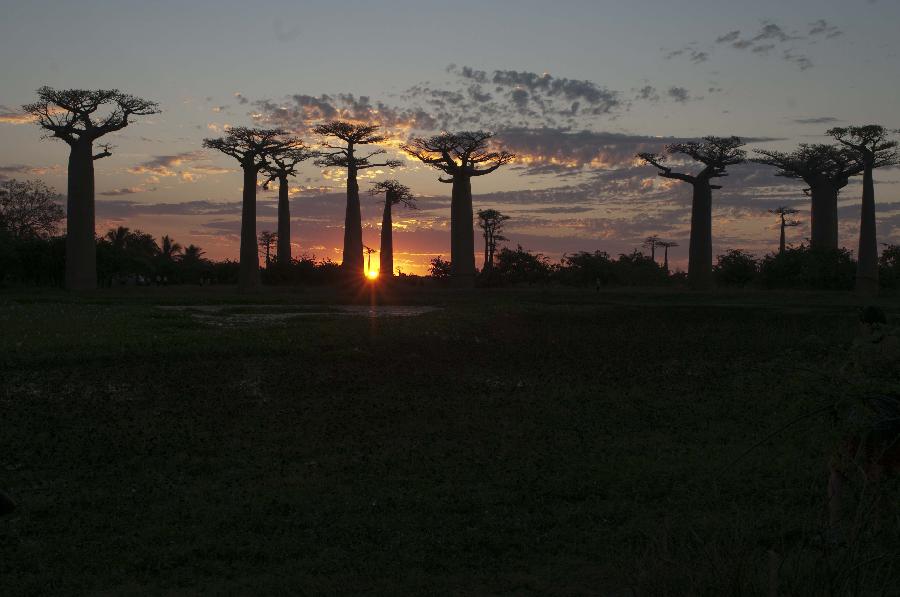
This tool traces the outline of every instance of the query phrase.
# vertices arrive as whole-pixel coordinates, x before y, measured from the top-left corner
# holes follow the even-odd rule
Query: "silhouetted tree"
[[[711,224],[712,190],[722,188],[710,182],[716,178],[727,176],[726,167],[743,162],[746,154],[741,148],[745,143],[738,137],[719,137],[709,136],[698,142],[679,143],[668,145],[666,149],[668,153],[685,155],[705,166],[695,175],[673,172],[671,168],[664,165],[665,156],[651,153],[639,153],[639,157],[659,170],[659,176],[682,181],[692,185],[693,189],[688,275],[689,285],[695,289],[709,289],[712,285],[712,241]]]
[[[273,248],[277,242],[278,238],[277,233],[269,231],[261,231],[258,236],[258,244],[264,255],[266,269],[270,268],[271,260],[271,253]]]
[[[779,253],[785,252],[786,242],[785,228],[789,227],[795,227],[800,225],[800,222],[796,220],[787,220],[785,217],[798,213],[798,210],[785,206],[781,206],[768,212],[770,213],[778,215],[780,220],[780,234]]]
[[[651,235],[645,239],[642,246],[651,249],[651,258],[655,263],[655,250],[657,246],[660,246],[660,240],[658,235]]]
[[[493,268],[497,242],[509,240],[501,234],[504,224],[510,217],[494,209],[488,209],[477,211],[478,226],[482,231],[485,244],[484,255],[484,261],[482,271],[483,274],[490,274]]]
[[[751,253],[738,249],[730,249],[724,255],[719,255],[713,271],[718,284],[725,286],[734,286],[743,287],[752,281],[758,272],[759,265]]]
[[[892,132],[879,125],[867,125],[865,126],[837,127],[829,130],[828,134],[854,153],[863,166],[863,186],[859,244],[857,256],[856,291],[865,294],[876,294],[878,290],[878,257],[876,233],[875,199],[873,170],[877,168],[897,165],[900,161],[896,148],[899,142],[888,139]]]
[[[389,277],[393,276],[393,252],[392,229],[392,206],[400,204],[412,209],[416,208],[415,200],[409,188],[395,180],[387,180],[374,184],[369,193],[373,195],[379,195],[383,193],[385,197],[381,234],[380,255],[380,275]]]
[[[220,151],[238,160],[242,168],[244,177],[243,188],[240,251],[240,266],[238,285],[241,290],[252,290],[258,287],[260,283],[256,228],[256,195],[258,174],[268,164],[268,160],[272,155],[281,151],[285,147],[296,143],[296,139],[284,137],[286,132],[280,129],[264,129],[241,127],[230,128],[224,138],[204,139],[202,146]]]
[[[364,251],[367,256],[366,271],[367,275],[371,274],[373,270],[371,270],[371,255],[378,251],[365,245],[364,246]]]
[[[69,145],[67,205],[66,266],[66,285],[68,289],[81,290],[94,289],[97,285],[97,274],[95,232],[95,208],[94,161],[111,155],[110,144],[100,144],[102,151],[95,154],[93,145],[99,138],[128,126],[131,117],[160,113],[156,103],[113,90],[58,90],[45,86],[37,90],[38,102],[23,106],[23,110],[35,117],[37,124],[47,131],[46,137],[60,139]]]
[[[508,151],[491,149],[490,144],[493,134],[481,130],[453,133],[444,133],[428,138],[414,138],[401,148],[424,163],[448,174],[449,178],[438,178],[442,182],[452,184],[451,212],[451,260],[455,285],[471,287],[474,283],[475,266],[474,247],[474,235],[471,178],[488,174],[513,160],[516,156]]]
[[[321,166],[345,168],[347,172],[347,202],[346,207],[342,266],[346,272],[357,276],[364,275],[363,245],[359,190],[357,175],[360,170],[376,167],[397,168],[403,164],[398,160],[386,160],[377,164],[371,161],[374,156],[385,154],[387,150],[377,149],[362,157],[356,154],[358,146],[382,143],[388,139],[387,135],[379,134],[379,125],[359,124],[342,121],[333,121],[315,127],[314,132],[325,137],[335,138],[343,142],[343,145],[335,145],[328,141],[322,143],[326,150],[321,152],[316,164]]]
[[[59,223],[65,216],[61,206],[56,203],[60,196],[55,191],[39,180],[21,182],[13,179],[0,183],[0,228],[4,229],[16,239],[37,238],[46,238],[56,231]]]
[[[442,259],[441,255],[430,260],[429,265],[429,272],[432,277],[442,280],[449,279],[452,274],[452,266],[451,262]]]
[[[676,242],[672,241],[658,241],[657,245],[664,248],[664,268],[667,274],[669,271],[668,252],[669,248],[677,247],[680,245]]]
[[[263,184],[264,190],[273,181],[277,180],[279,185],[278,192],[277,257],[279,263],[287,265],[291,264],[291,229],[289,195],[289,177],[296,176],[298,165],[305,160],[316,157],[317,153],[311,151],[300,139],[293,139],[271,154],[269,162],[264,168],[268,178]]]
[[[180,257],[183,249],[181,245],[171,239],[168,235],[164,235],[161,239],[160,250],[160,255],[164,260],[173,261]]]
[[[861,173],[863,169],[861,162],[848,149],[833,145],[823,144],[801,144],[798,149],[791,152],[782,152],[756,149],[758,156],[752,161],[776,167],[778,176],[802,180],[809,186],[805,191],[811,200],[810,219],[810,243],[812,249],[837,249],[839,245],[838,236],[838,219],[837,204],[839,192],[849,183],[850,178]]]

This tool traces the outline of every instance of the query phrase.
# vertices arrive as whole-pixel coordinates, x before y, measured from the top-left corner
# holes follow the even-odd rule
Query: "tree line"
[[[346,169],[346,201],[341,272],[357,280],[365,274],[358,177],[359,171],[375,167],[400,168],[401,161],[381,158],[387,151],[376,146],[388,140],[378,125],[336,120],[318,125],[312,131],[323,140],[314,147],[283,129],[233,127],[222,137],[204,139],[203,145],[236,159],[244,172],[238,277],[240,290],[253,290],[261,284],[256,226],[256,194],[260,176],[264,177],[263,187],[278,181],[278,229],[274,263],[286,267],[293,262],[290,239],[289,181],[302,161],[312,159],[317,165]],[[66,142],[70,149],[68,175],[65,250],[65,287],[75,290],[96,289],[98,279],[94,216],[94,161],[110,156],[112,147],[99,139],[129,125],[134,117],[160,113],[157,103],[112,90],[58,90],[44,86],[37,91],[38,101],[22,107],[50,137]],[[776,167],[778,175],[804,181],[811,204],[811,234],[809,250],[833,254],[837,248],[837,196],[853,176],[863,176],[862,208],[854,288],[864,294],[874,294],[878,288],[879,268],[875,221],[874,169],[900,164],[894,132],[877,125],[836,127],[827,131],[835,144],[802,144],[792,152],[757,150],[753,161]],[[455,286],[472,287],[476,278],[472,179],[491,173],[515,160],[516,155],[497,146],[492,132],[460,131],[409,139],[400,149],[441,174],[437,180],[451,185],[451,234],[449,278]],[[748,160],[742,138],[708,136],[699,141],[666,145],[665,153],[639,153],[638,158],[657,169],[659,176],[689,184],[693,188],[687,280],[692,289],[710,289],[715,283],[712,249],[712,192],[723,187],[715,181],[728,175],[729,168]],[[411,208],[415,202],[409,188],[394,180],[377,184],[371,191],[386,195],[381,244],[381,273],[392,276],[391,206],[402,204]],[[487,240],[484,269],[494,269],[494,256],[502,221],[481,209],[478,222]],[[695,172],[678,172],[667,162],[674,155],[679,166],[685,161],[699,164]],[[794,224],[783,210],[781,230]]]

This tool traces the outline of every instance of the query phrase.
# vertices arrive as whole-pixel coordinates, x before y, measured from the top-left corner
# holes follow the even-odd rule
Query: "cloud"
[[[684,87],[672,86],[667,91],[667,95],[675,101],[681,103],[686,103],[692,99],[688,90]]]
[[[0,105],[0,123],[17,125],[20,124],[26,124],[35,122],[35,118],[31,114],[26,114],[8,107],[4,105]]]
[[[832,124],[843,122],[841,120],[833,117],[815,117],[813,118],[805,118],[795,119],[791,122],[798,124],[815,124],[819,125]]]
[[[723,43],[731,43],[738,40],[740,36],[740,30],[734,30],[716,38],[715,42],[720,44]]]
[[[102,196],[118,196],[136,194],[144,192],[148,190],[141,187],[124,187],[122,188],[114,189],[106,191],[101,192],[97,193]]]
[[[843,31],[836,26],[829,24],[825,19],[821,19],[809,24],[810,29],[807,33],[811,36],[823,36],[827,39],[831,39],[843,35]]]
[[[210,159],[206,153],[200,150],[196,150],[180,153],[154,156],[150,159],[128,169],[131,174],[148,175],[151,182],[161,178],[176,177],[185,182],[194,182],[206,175],[216,175],[230,172],[232,170],[208,163]]]

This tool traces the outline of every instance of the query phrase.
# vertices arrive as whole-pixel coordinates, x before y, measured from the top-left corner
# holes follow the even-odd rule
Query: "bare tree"
[[[271,154],[269,162],[263,168],[268,177],[262,185],[265,190],[271,182],[277,180],[279,184],[278,195],[277,254],[278,264],[291,265],[291,231],[289,193],[289,177],[296,176],[297,168],[301,162],[319,155],[311,150],[299,139],[293,139]]]
[[[34,117],[38,125],[47,131],[46,137],[60,139],[69,145],[67,201],[66,270],[66,287],[75,290],[88,290],[97,288],[95,230],[95,198],[94,161],[111,155],[111,144],[100,144],[100,152],[94,153],[93,143],[100,138],[129,126],[132,116],[143,116],[159,113],[158,104],[114,90],[59,90],[45,86],[37,90],[38,101],[23,106],[23,110]]]
[[[479,210],[477,214],[479,228],[482,230],[485,243],[484,256],[484,260],[482,272],[489,274],[492,272],[497,242],[509,240],[501,234],[505,222],[511,218],[495,209],[488,209],[486,210]]]
[[[799,226],[801,222],[794,220],[785,219],[789,216],[798,213],[797,209],[792,208],[785,206],[781,206],[768,212],[770,213],[778,215],[780,219],[780,234],[779,253],[785,253],[786,241],[785,229],[788,227],[794,227]]]
[[[343,145],[335,145],[328,141],[322,143],[325,150],[320,152],[320,158],[316,160],[316,164],[321,166],[345,168],[347,172],[347,202],[346,207],[342,266],[346,272],[355,275],[364,275],[362,227],[357,175],[360,170],[376,167],[398,168],[403,164],[398,160],[385,160],[378,163],[371,161],[374,156],[386,154],[386,150],[378,149],[360,157],[356,152],[359,145],[368,145],[381,143],[387,140],[387,136],[379,133],[380,125],[359,124],[343,121],[333,121],[315,127],[314,132],[327,138],[337,138]]]
[[[856,291],[862,294],[873,295],[878,293],[878,253],[877,248],[874,180],[873,172],[875,168],[900,165],[900,156],[896,150],[898,142],[888,138],[895,131],[890,131],[879,125],[839,127],[830,129],[827,133],[853,152],[863,166],[863,182],[862,203],[856,281]]]
[[[693,190],[688,275],[689,284],[695,289],[709,289],[713,286],[712,269],[712,239],[711,226],[712,190],[721,189],[720,185],[712,184],[713,179],[727,176],[726,167],[744,162],[746,153],[741,148],[745,143],[738,137],[722,137],[708,136],[697,142],[677,143],[666,146],[666,151],[670,154],[685,155],[702,164],[703,168],[695,175],[675,172],[665,164],[665,156],[652,153],[641,153],[637,156],[659,169],[659,176],[692,184]]]
[[[264,230],[259,233],[258,238],[258,244],[264,256],[266,269],[270,268],[272,250],[278,240],[278,235],[274,232]]]
[[[514,153],[490,147],[493,133],[482,131],[466,131],[455,133],[444,133],[428,138],[413,138],[401,148],[424,163],[447,174],[447,178],[438,178],[442,182],[452,184],[451,213],[451,254],[452,276],[456,285],[473,287],[475,269],[473,216],[471,178],[492,173],[515,158]]]
[[[810,219],[810,244],[812,249],[837,249],[839,245],[838,236],[838,216],[837,205],[839,192],[849,183],[850,178],[863,172],[863,165],[850,150],[838,146],[825,144],[801,144],[798,149],[791,152],[782,152],[756,149],[758,156],[752,161],[779,168],[775,175],[789,178],[802,180],[809,186],[805,191],[811,200]]]
[[[13,179],[0,183],[0,226],[17,238],[42,238],[53,234],[57,229],[59,222],[66,216],[57,201],[60,197],[54,190],[39,180],[21,182]]]
[[[286,146],[296,143],[296,139],[285,137],[286,131],[279,129],[264,129],[241,127],[230,128],[225,137],[204,139],[203,147],[217,150],[238,160],[243,171],[242,211],[238,285],[241,290],[252,290],[258,288],[260,284],[256,229],[256,204],[257,178],[260,171],[267,167],[268,159],[274,154],[279,152]]]
[[[680,245],[676,242],[672,241],[658,241],[657,246],[664,247],[664,268],[667,273],[669,272],[668,252],[669,248],[677,247]]]
[[[645,239],[642,246],[651,249],[651,258],[655,263],[655,250],[657,246],[660,246],[660,240],[658,235],[651,235]]]
[[[385,198],[381,234],[380,257],[380,272],[382,276],[393,276],[392,206],[400,204],[412,209],[416,208],[415,200],[409,188],[395,180],[386,180],[373,185],[369,194],[376,195],[385,194]]]

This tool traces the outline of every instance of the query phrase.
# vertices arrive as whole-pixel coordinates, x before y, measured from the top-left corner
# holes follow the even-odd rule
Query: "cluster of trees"
[[[792,152],[757,150],[753,161],[778,168],[777,175],[803,181],[809,187],[804,190],[811,200],[811,240],[809,249],[834,256],[838,247],[837,197],[853,176],[863,175],[862,204],[855,287],[861,294],[874,294],[878,288],[879,267],[875,226],[875,204],[873,171],[878,168],[900,164],[896,141],[890,138],[894,132],[877,125],[832,128],[826,133],[835,139],[835,144],[802,144]],[[657,168],[660,176],[691,184],[693,191],[688,276],[690,286],[699,289],[710,288],[713,284],[711,217],[712,191],[722,188],[714,180],[727,176],[727,169],[746,160],[745,143],[738,137],[710,137],[697,142],[671,144],[666,147],[666,154],[686,157],[700,164],[701,168],[696,174],[676,172],[666,164],[667,155],[650,153],[637,154],[644,162]],[[781,251],[784,252],[784,228],[797,224],[784,218],[792,212],[781,207]]]
[[[203,146],[236,158],[244,173],[238,285],[246,291],[257,287],[261,282],[256,227],[256,191],[261,175],[264,187],[278,181],[278,228],[267,245],[267,271],[272,262],[288,269],[293,263],[290,238],[289,181],[303,161],[313,159],[317,165],[346,169],[346,206],[341,270],[354,278],[365,275],[358,173],[373,167],[399,168],[401,161],[381,158],[385,149],[362,150],[387,140],[378,125],[337,120],[317,125],[313,132],[322,139],[315,148],[282,129],[233,127],[223,137],[204,139]],[[37,91],[38,101],[22,107],[51,137],[66,142],[70,148],[67,197],[67,234],[65,238],[65,286],[75,290],[96,288],[98,278],[94,215],[94,161],[111,155],[111,146],[98,140],[129,125],[134,117],[159,113],[158,104],[114,90],[58,90],[44,86]],[[809,249],[832,255],[837,248],[837,196],[853,176],[863,175],[862,209],[855,288],[870,295],[878,289],[879,267],[875,228],[874,169],[900,164],[893,133],[878,125],[834,128],[828,131],[835,144],[803,144],[793,152],[757,150],[753,161],[778,167],[778,175],[803,181],[811,201],[811,237]],[[451,185],[451,239],[449,277],[457,286],[473,286],[476,277],[471,179],[489,174],[516,159],[514,154],[495,147],[492,132],[462,131],[411,139],[400,147],[411,156],[441,173],[440,181]],[[658,170],[659,176],[691,184],[692,198],[688,280],[692,288],[707,289],[715,282],[712,251],[712,192],[722,187],[714,182],[728,174],[728,168],[748,159],[742,138],[709,136],[697,142],[669,144],[663,154],[642,153],[637,156]],[[414,199],[408,187],[393,179],[373,186],[372,193],[385,196],[380,257],[382,275],[393,275],[393,241],[391,235],[391,207],[400,204],[414,208]],[[480,210],[477,219],[485,239],[484,273],[495,269],[495,255],[502,262],[503,250],[497,252],[505,216],[494,210]],[[693,173],[675,171],[666,161],[671,156],[697,163],[700,169]],[[781,208],[781,253],[785,252],[784,229],[796,224],[788,208]],[[653,263],[657,246],[667,249],[677,245],[656,239],[650,245]]]

